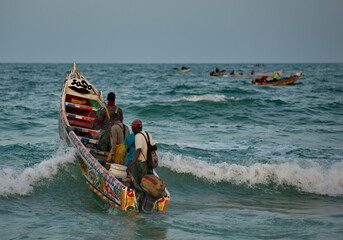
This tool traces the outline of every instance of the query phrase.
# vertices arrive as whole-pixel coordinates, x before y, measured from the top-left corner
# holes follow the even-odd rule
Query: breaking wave
[[[309,162],[306,167],[296,161],[286,163],[274,164],[268,164],[258,163],[248,166],[234,164],[230,164],[225,162],[219,163],[210,163],[192,158],[179,155],[173,155],[169,153],[161,154],[161,159],[160,166],[169,168],[169,169],[178,173],[188,173],[210,182],[227,182],[238,185],[247,185],[251,187],[258,184],[268,184],[272,183],[280,186],[285,185],[293,186],[300,191],[322,195],[335,196],[333,197],[343,196],[343,161],[338,162],[326,168],[313,161]]]
[[[8,196],[17,194],[20,195],[26,195],[30,194],[38,183],[43,180],[48,180],[58,173],[60,167],[67,163],[73,162],[75,159],[75,149],[71,148],[66,149],[61,146],[51,158],[42,162],[31,167],[28,167],[21,171],[13,168],[14,167],[8,167],[0,170],[0,196],[8,197]]]
[[[165,100],[161,102],[175,102],[184,101],[195,102],[204,101],[219,102],[223,102],[227,99],[225,95],[211,94],[208,94],[204,95],[195,95],[184,97],[179,98],[175,99]]]

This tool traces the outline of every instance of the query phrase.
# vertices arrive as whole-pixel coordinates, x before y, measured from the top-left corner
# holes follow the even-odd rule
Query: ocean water
[[[106,95],[110,90],[117,94],[117,105],[124,110],[124,121],[127,125],[135,119],[141,119],[145,130],[151,132],[159,148],[160,167],[156,171],[166,182],[172,197],[166,212],[149,215],[131,215],[116,209],[99,199],[85,184],[75,156],[75,151],[59,140],[58,128],[59,97],[65,75],[70,72],[71,64],[10,64],[0,63],[0,131],[0,239],[342,239],[343,232],[343,64],[268,64],[263,68],[255,68],[256,73],[265,73],[283,69],[282,77],[303,70],[304,74],[294,85],[273,87],[252,85],[249,78],[210,77],[209,73],[214,67],[250,71],[249,64],[187,64],[194,69],[186,74],[173,69],[181,64],[78,64],[77,68],[91,83]]]

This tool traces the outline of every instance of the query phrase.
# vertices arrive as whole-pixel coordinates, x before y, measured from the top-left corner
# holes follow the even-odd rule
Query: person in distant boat
[[[142,179],[144,175],[146,175],[149,171],[147,163],[147,145],[146,138],[149,138],[153,150],[156,151],[157,147],[153,138],[151,134],[147,132],[142,130],[143,126],[141,121],[139,120],[134,120],[131,125],[132,126],[132,130],[135,135],[135,151],[132,162],[131,163],[127,168],[127,172],[132,172],[132,174],[137,184],[140,184]]]
[[[278,71],[273,77],[273,80],[277,80],[277,79],[280,75]]]
[[[103,151],[109,151],[111,147],[110,144],[110,128],[112,127],[113,123],[111,123],[111,117],[110,117],[112,113],[116,113],[118,114],[121,121],[123,120],[123,113],[122,109],[115,104],[115,93],[111,92],[109,92],[107,97],[108,103],[105,107],[100,110],[100,114],[98,116],[95,121],[94,128],[95,129],[100,129],[99,141],[98,148],[99,149]]]
[[[235,75],[235,71],[233,69],[230,73],[230,75]]]
[[[215,72],[218,73],[219,71],[218,67],[216,67]]]
[[[112,125],[110,135],[111,133],[111,147],[110,154],[108,158],[108,162],[113,162],[118,164],[122,164],[122,153],[124,149],[124,141],[125,137],[129,135],[131,133],[126,125],[122,123],[122,119],[118,113],[112,113],[111,116],[111,122],[114,124]]]
[[[254,75],[255,73],[255,71],[253,69],[251,72],[251,75]]]
[[[263,76],[260,78],[260,82],[265,82],[266,81],[268,76]]]

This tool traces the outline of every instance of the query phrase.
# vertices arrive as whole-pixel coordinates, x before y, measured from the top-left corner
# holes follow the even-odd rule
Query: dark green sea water
[[[343,64],[266,64],[265,68],[254,69],[258,73],[265,73],[283,69],[283,77],[299,71],[306,72],[294,85],[274,87],[252,85],[249,78],[210,77],[208,73],[216,67],[249,71],[248,64],[191,64],[193,70],[185,74],[174,70],[180,64],[77,64],[78,70],[106,96],[110,90],[117,94],[117,103],[124,111],[124,122],[128,124],[135,119],[143,120],[144,129],[152,133],[159,148],[160,166],[156,172],[165,179],[172,198],[166,212],[152,215],[131,216],[108,205],[89,190],[83,180],[73,149],[69,149],[59,140],[58,128],[59,97],[65,75],[70,72],[71,64],[2,64],[0,66],[0,153],[0,239],[342,239],[343,232]]]

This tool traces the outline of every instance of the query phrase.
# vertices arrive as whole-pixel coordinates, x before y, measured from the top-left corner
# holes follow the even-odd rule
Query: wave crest
[[[299,190],[304,192],[338,197],[343,195],[343,161],[334,164],[327,168],[320,166],[314,161],[309,162],[309,166],[305,168],[298,161],[278,164],[268,164],[256,163],[250,166],[246,166],[226,163],[210,163],[192,158],[179,155],[176,156],[169,153],[161,154],[161,162],[160,166],[166,167],[173,171],[180,173],[188,173],[211,182],[229,182],[238,185],[244,184],[249,186],[253,186],[259,184],[268,184],[273,183],[279,185],[286,185],[293,186]]]
[[[179,98],[175,99],[165,100],[161,102],[174,102],[185,101],[194,102],[205,101],[218,102],[222,102],[226,101],[226,97],[225,95],[211,94],[208,94],[204,95],[195,95],[184,97]]]
[[[61,146],[56,152],[54,156],[47,160],[42,161],[41,163],[37,164],[32,167],[28,167],[21,171],[16,169],[10,168],[5,168],[0,170],[0,196],[5,196],[5,197],[16,194],[21,195],[27,195],[33,191],[35,185],[42,180],[49,179],[53,176],[57,174],[59,167],[67,163],[75,161],[75,149],[71,148],[66,149]]]

